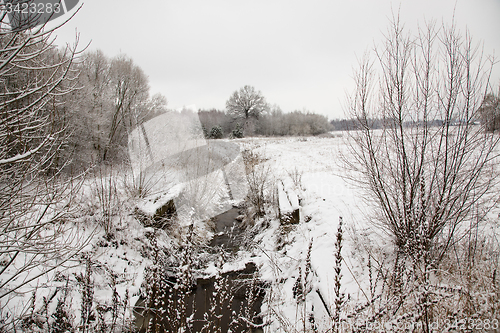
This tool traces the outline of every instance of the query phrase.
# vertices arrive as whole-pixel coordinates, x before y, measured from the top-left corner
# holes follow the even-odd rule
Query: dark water
[[[159,304],[182,304],[185,312],[181,316],[191,317],[191,327],[186,332],[211,332],[219,328],[225,333],[230,329],[232,333],[243,332],[252,332],[256,333],[263,332],[261,328],[252,325],[262,325],[262,320],[259,315],[265,292],[263,284],[256,279],[257,267],[252,263],[247,263],[244,269],[225,273],[218,277],[198,278],[186,295],[174,288],[167,287],[167,292],[159,293],[161,299]],[[214,251],[223,251],[229,254],[237,251],[239,247],[238,235],[241,231],[240,223],[237,219],[241,212],[238,208],[234,208],[214,218],[216,234],[210,244]],[[140,332],[145,332],[150,320],[158,324],[159,332],[172,332],[177,330],[179,312],[171,306],[163,306],[167,309],[155,309],[151,311],[144,311],[144,300],[140,299],[136,305],[136,326]],[[170,286],[177,285],[176,277],[168,277],[167,281]],[[153,311],[157,313],[163,311],[161,322],[154,318]]]
[[[239,240],[239,235],[242,230],[241,222],[236,219],[240,216],[241,212],[239,208],[233,207],[233,208],[224,213],[217,216],[213,218],[215,225],[215,235],[211,241],[210,245],[213,249],[217,249],[221,248],[228,252],[236,252],[239,248],[240,244]]]

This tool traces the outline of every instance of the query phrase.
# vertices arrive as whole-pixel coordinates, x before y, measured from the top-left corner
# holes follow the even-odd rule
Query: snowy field
[[[392,239],[381,227],[372,222],[373,210],[365,189],[361,189],[350,179],[354,174],[344,167],[341,156],[350,158],[342,132],[335,132],[333,137],[250,138],[239,141],[243,149],[249,149],[264,157],[263,168],[269,168],[271,177],[269,184],[282,182],[300,197],[300,224],[281,227],[277,217],[270,214],[255,225],[254,251],[242,253],[240,262],[253,261],[259,263],[261,279],[270,283],[262,311],[268,325],[268,332],[297,332],[312,331],[327,332],[332,326],[331,319],[335,310],[335,269],[336,240],[340,217],[343,221],[342,263],[340,292],[344,295],[341,316],[345,321],[344,331],[350,331],[359,320],[348,317],[377,297],[384,283],[375,266],[390,271],[393,267],[394,257]],[[497,246],[500,229],[499,208],[494,208],[478,228]],[[296,289],[300,278],[306,297],[301,301]],[[399,331],[397,324],[386,331]]]
[[[300,223],[291,227],[284,234],[280,231],[279,222],[275,220],[271,223],[272,227],[258,235],[255,240],[257,247],[255,253],[261,266],[261,275],[264,280],[279,282],[271,289],[264,313],[270,313],[271,331],[290,331],[299,330],[303,327],[304,313],[293,294],[293,288],[299,275],[299,267],[305,273],[308,248],[312,242],[312,247],[310,256],[311,270],[307,283],[309,287],[306,303],[306,317],[313,313],[317,326],[322,332],[331,326],[328,312],[332,313],[334,309],[335,245],[339,218],[343,219],[344,240],[343,244],[342,283],[341,291],[352,300],[367,301],[369,287],[366,280],[366,263],[360,260],[365,253],[357,241],[358,237],[372,234],[372,227],[366,223],[365,216],[368,209],[360,191],[342,176],[346,173],[341,164],[340,154],[345,154],[344,139],[338,132],[336,138],[320,138],[316,137],[279,139],[273,138],[249,139],[242,141],[244,146],[266,157],[274,178],[294,188],[301,198]],[[301,177],[299,184],[294,183],[297,174]],[[378,237],[370,237],[374,242]],[[364,245],[369,246],[364,238]]]
[[[258,218],[250,231],[250,246],[242,248],[219,269],[209,259],[203,274],[240,269],[249,261],[257,264],[260,278],[267,286],[262,312],[266,332],[293,332],[316,327],[319,332],[326,332],[332,324],[331,319],[335,306],[335,254],[339,220],[343,220],[342,274],[340,291],[344,294],[345,305],[342,314],[346,314],[373,297],[375,289],[369,282],[371,260],[390,257],[392,247],[389,236],[369,222],[370,206],[365,193],[348,181],[340,156],[347,153],[342,133],[336,133],[331,137],[247,138],[230,141],[240,145],[242,150],[249,150],[261,157],[260,169],[267,172],[266,195],[271,197],[279,181],[300,197],[300,224],[281,226],[275,207],[268,207],[265,216]],[[144,292],[145,268],[153,264],[148,258],[154,250],[147,236],[155,232],[151,227],[145,227],[133,216],[134,208],[140,203],[127,192],[127,179],[123,172],[115,171],[116,197],[112,204],[111,224],[113,237],[107,237],[101,223],[104,211],[96,197],[96,180],[89,179],[82,188],[79,205],[83,208],[74,228],[80,232],[80,237],[93,236],[89,243],[79,256],[64,264],[64,269],[58,269],[33,281],[13,295],[8,310],[13,313],[24,313],[32,318],[56,311],[59,302],[63,302],[71,309],[72,321],[79,322],[81,317],[82,291],[85,287],[86,265],[90,262],[94,302],[111,308],[117,299],[124,305],[119,311],[124,322],[132,318],[132,307]],[[156,232],[158,246],[170,248],[180,241],[176,235]],[[488,216],[498,226],[498,212],[494,211]],[[498,229],[492,227],[491,232],[497,233]],[[306,294],[303,302],[298,298]]]

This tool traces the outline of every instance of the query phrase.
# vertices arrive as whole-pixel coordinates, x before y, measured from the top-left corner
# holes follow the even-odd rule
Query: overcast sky
[[[223,109],[231,93],[245,85],[251,85],[260,90],[269,103],[278,105],[286,112],[305,109],[326,115],[331,119],[343,117],[342,107],[346,92],[353,89],[352,70],[357,66],[357,60],[366,50],[382,40],[382,34],[387,28],[392,11],[397,12],[400,6],[400,15],[407,28],[413,29],[431,18],[450,23],[455,8],[455,19],[460,29],[468,28],[476,41],[484,41],[485,52],[500,55],[500,0],[420,0],[416,1],[364,0],[343,1],[325,0],[293,1],[289,0],[218,1],[172,0],[93,0],[88,0],[69,23],[58,30],[57,44],[74,41],[76,28],[80,34],[81,46],[91,41],[90,49],[101,49],[109,58],[122,53],[132,58],[148,75],[152,94],[159,92],[167,97],[169,108],[179,108],[185,105],[195,104],[197,108],[212,108]],[[497,65],[494,75],[496,83],[500,78],[500,70]]]

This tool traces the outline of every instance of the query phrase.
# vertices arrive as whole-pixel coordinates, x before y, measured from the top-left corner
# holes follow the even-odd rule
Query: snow
[[[8,164],[17,162],[21,160],[25,160],[31,157],[32,155],[37,153],[40,149],[46,145],[47,141],[48,141],[52,138],[50,136],[46,136],[48,137],[40,144],[35,148],[28,151],[24,153],[15,155],[15,156],[8,158],[0,158],[0,165]]]
[[[136,207],[149,216],[153,216],[158,209],[166,204],[171,200],[179,196],[182,191],[183,191],[185,184],[177,184],[171,188],[167,191],[162,193],[149,196],[144,200],[138,201]]]
[[[135,178],[139,177],[140,173],[152,165],[160,163],[167,158],[184,151],[205,145],[206,143],[198,116],[194,113],[185,113],[169,112],[156,117],[146,122],[142,125],[133,130],[129,137],[129,154]]]
[[[356,190],[341,177],[342,172],[338,160],[339,148],[342,144],[342,138],[294,138],[249,140],[246,144],[265,156],[280,184],[287,184],[288,199],[293,191],[301,200],[301,223],[282,236],[284,245],[280,251],[275,248],[280,227],[278,222],[274,222],[270,228],[256,238],[255,242],[260,245],[256,253],[262,279],[275,283],[274,287],[279,289],[275,299],[265,304],[265,312],[279,307],[283,317],[293,326],[298,325],[297,310],[297,302],[293,297],[292,289],[298,276],[299,266],[304,273],[308,246],[312,242],[311,260],[312,276],[310,283],[313,292],[309,293],[306,303],[314,306],[316,321],[326,325],[329,323],[327,311],[316,290],[323,296],[329,311],[333,310],[333,294],[335,242],[339,218],[343,216],[345,225],[352,225],[362,220],[358,205],[359,201]],[[359,297],[358,291],[360,287],[347,267],[343,267],[342,291],[355,297]],[[289,174],[293,168],[302,174],[300,188],[294,189]],[[345,262],[344,266],[348,266],[354,272],[362,269],[357,262]],[[352,251],[350,241],[345,239],[343,255]],[[270,331],[279,331],[280,325],[271,327]],[[305,216],[310,218],[309,223],[304,220]]]
[[[299,266],[304,273],[308,246],[312,241],[311,260],[311,273],[308,282],[312,291],[308,295],[306,301],[310,306],[314,305],[316,321],[325,325],[329,324],[328,311],[332,311],[334,297],[333,293],[335,242],[339,217],[343,217],[345,226],[343,255],[347,258],[343,264],[342,292],[349,295],[353,298],[360,299],[364,297],[359,288],[367,289],[366,282],[362,280],[363,269],[362,264],[348,254],[357,251],[347,234],[366,228],[362,215],[366,210],[365,204],[360,198],[360,193],[344,179],[342,167],[339,163],[339,155],[343,146],[343,137],[334,138],[253,138],[236,140],[242,149],[250,149],[264,157],[264,164],[269,167],[277,185],[282,187],[280,202],[287,202],[290,210],[300,208],[301,222],[286,232],[282,232],[278,217],[271,218],[268,229],[260,230],[253,240],[253,252],[242,251],[230,262],[226,262],[221,269],[213,263],[206,268],[205,274],[212,275],[244,268],[246,262],[253,261],[259,266],[259,274],[261,279],[272,284],[269,293],[274,296],[263,305],[264,313],[279,309],[280,314],[292,327],[299,324],[300,318],[297,317],[297,302],[293,295],[292,290],[299,273]],[[290,175],[292,171],[301,174],[300,184],[295,184]],[[273,320],[270,328],[272,332],[279,331],[278,321]],[[323,301],[328,305],[326,310]],[[301,199],[300,206],[297,198]]]
[[[155,211],[170,200],[174,200],[175,207],[179,218],[188,224],[190,220],[205,221],[226,211],[235,204],[244,200],[247,193],[245,170],[239,146],[231,142],[225,141],[209,141],[205,140],[200,122],[197,114],[190,112],[170,112],[153,118],[134,130],[129,137],[129,152],[134,178],[139,183],[146,183],[148,188],[148,198],[144,203],[140,203],[138,208],[148,215],[153,215]]]
[[[366,199],[363,191],[349,182],[339,156],[346,153],[343,137],[338,136],[333,138],[247,138],[230,141],[238,144],[241,150],[250,149],[264,157],[263,165],[269,167],[273,176],[270,182],[282,188],[279,192],[279,202],[288,202],[288,209],[300,209],[300,224],[281,227],[278,217],[271,214],[256,221],[251,238],[251,249],[242,249],[221,267],[210,261],[203,273],[207,276],[243,269],[249,261],[257,264],[260,278],[269,285],[263,307],[264,320],[269,322],[268,332],[292,331],[301,325],[303,317],[302,306],[298,304],[293,292],[300,270],[304,276],[309,246],[312,242],[310,257],[311,272],[306,283],[310,290],[305,301],[307,313],[314,311],[315,320],[320,331],[324,331],[331,324],[328,313],[333,311],[334,297],[334,286],[335,244],[339,219],[343,218],[342,282],[341,291],[350,298],[353,304],[366,301],[369,293],[369,285],[367,277],[366,250],[374,244],[381,249],[390,249],[391,241],[383,231],[375,228],[366,217],[370,211],[370,204]],[[152,215],[156,209],[185,190],[186,184],[180,184],[163,193],[146,199],[124,204],[124,210],[116,217],[114,239],[110,242],[103,241],[104,233],[97,223],[98,216],[90,212],[96,208],[89,207],[86,215],[80,218],[88,236],[96,230],[92,243],[84,251],[91,255],[95,268],[96,294],[100,302],[110,302],[112,291],[109,278],[110,271],[117,276],[117,291],[122,299],[127,292],[131,295],[129,304],[133,305],[138,300],[144,278],[144,270],[152,262],[144,257],[144,250],[148,245],[145,235],[152,232],[152,228],[144,228],[130,213],[134,205]],[[49,295],[49,289],[64,285],[64,280],[55,281],[55,272],[33,283],[30,287],[47,284],[52,288],[40,288],[37,306],[42,306],[41,297]],[[235,173],[229,185],[234,196],[241,200],[247,189],[241,191],[239,186],[243,183],[241,164],[236,163],[236,171],[226,170],[227,174]],[[72,261],[73,267],[61,272],[69,279],[84,271],[85,262],[80,257]],[[11,302],[12,309],[21,309],[30,299],[30,288],[26,287],[17,302]],[[77,321],[79,317],[79,294],[75,291],[71,296]],[[222,171],[218,170],[208,174],[217,183],[224,183]],[[173,241],[168,234],[158,241],[166,247]],[[88,185],[82,192],[84,201],[91,193]],[[231,202],[226,196],[213,193],[212,198],[221,199]],[[292,178],[293,174],[300,175],[300,182]],[[126,195],[121,192],[123,202],[127,202]],[[498,224],[492,232],[498,232]],[[228,208],[223,205],[216,210]],[[490,214],[491,219],[499,218]]]

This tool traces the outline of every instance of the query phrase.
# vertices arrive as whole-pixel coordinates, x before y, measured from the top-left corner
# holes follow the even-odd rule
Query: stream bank
[[[265,285],[258,280],[258,273],[257,266],[252,262],[247,262],[244,269],[235,270],[208,277],[200,277],[195,279],[196,283],[190,286],[188,291],[184,291],[178,286],[183,283],[174,276],[166,277],[167,285],[166,291],[157,294],[163,296],[154,303],[159,305],[153,309],[145,309],[145,299],[141,297],[134,307],[136,317],[135,324],[139,332],[145,332],[151,319],[160,332],[178,331],[179,313],[189,324],[188,326],[191,332],[209,332],[220,328],[221,332],[251,332],[258,333],[262,332],[262,318],[259,316],[265,293]],[[241,225],[241,208],[234,207],[226,212],[211,219],[215,230],[214,236],[210,242],[210,246],[212,253],[223,252],[222,257],[229,257],[240,249],[240,239],[244,229]],[[160,321],[155,318],[164,318]]]

